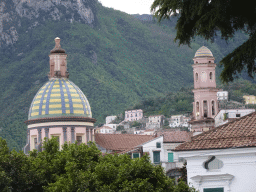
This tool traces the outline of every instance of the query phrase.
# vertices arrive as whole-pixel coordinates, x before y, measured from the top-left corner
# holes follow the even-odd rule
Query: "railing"
[[[183,162],[161,162],[161,166],[165,169],[166,172],[173,169],[182,168],[183,166]]]
[[[30,150],[30,145],[28,144],[27,143],[23,149],[24,154],[28,154],[28,153]]]

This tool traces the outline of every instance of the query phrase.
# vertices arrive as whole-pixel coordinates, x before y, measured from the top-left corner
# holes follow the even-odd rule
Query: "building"
[[[242,117],[248,114],[255,112],[255,109],[226,109],[224,110],[220,110],[218,114],[214,117],[215,123],[215,127],[217,127],[224,124],[234,120],[238,118]]]
[[[149,116],[148,118],[148,122],[146,124],[146,128],[149,129],[156,128],[160,128],[162,127],[164,122],[164,117],[165,119],[164,115],[156,115],[152,116]]]
[[[140,109],[135,110],[125,111],[125,121],[136,121],[143,118],[143,111]]]
[[[188,122],[192,119],[189,117],[187,117],[183,115],[173,115],[172,117],[171,115],[170,122],[169,126],[173,128],[178,127],[190,127],[190,124]]]
[[[245,104],[256,104],[256,96],[252,95],[244,95],[243,97],[245,101]]]
[[[106,124],[103,126],[107,126],[110,127],[115,131],[119,124]]]
[[[56,137],[61,147],[66,142],[74,143],[76,139],[80,143],[86,143],[94,140],[94,132],[93,127],[96,120],[92,118],[91,108],[87,99],[81,90],[73,82],[69,80],[69,74],[67,70],[67,63],[66,59],[67,55],[60,45],[60,38],[56,37],[55,40],[55,47],[50,53],[50,64],[49,81],[44,84],[39,90],[35,96],[31,104],[28,116],[28,120],[24,122],[27,124],[27,141],[25,146],[23,149],[25,154],[34,149],[41,150],[42,144],[45,137],[48,138]]]
[[[117,116],[107,116],[106,119],[106,124],[109,124],[117,118]]]
[[[108,126],[101,126],[103,127],[99,127],[95,129],[95,133],[108,134],[113,134],[114,132],[113,128],[112,128]]]
[[[250,114],[237,119],[231,122],[215,128],[196,136],[192,137],[190,142],[183,143],[174,149],[175,152],[178,158],[185,158],[187,162],[187,180],[190,186],[194,186],[200,192],[239,192],[243,191],[250,192],[254,192],[256,188],[255,178],[256,174],[255,167],[256,157],[255,153],[256,149],[256,112]]]
[[[190,131],[201,132],[206,131],[214,127],[214,116],[218,113],[217,92],[220,91],[216,88],[215,73],[216,64],[214,62],[214,58],[212,53],[207,47],[203,46],[195,52],[194,62],[193,66],[194,85],[193,94],[194,92],[193,113],[193,119],[189,122],[192,126]]]
[[[173,151],[173,149],[183,143],[191,140],[191,136],[192,136],[191,132],[183,131],[168,131],[160,132],[161,131],[157,132],[157,136],[163,135],[163,141],[164,157],[165,157],[161,163],[162,167],[165,169],[166,173],[169,177],[174,178],[177,180],[181,175],[180,171],[178,170],[182,167],[183,167],[184,162],[183,159],[177,159],[179,158],[174,155],[176,155]]]
[[[221,101],[224,100],[228,100],[228,91],[218,91],[217,94],[217,100]]]

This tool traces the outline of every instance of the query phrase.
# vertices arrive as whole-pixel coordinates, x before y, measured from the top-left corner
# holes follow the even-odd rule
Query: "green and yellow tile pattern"
[[[48,81],[37,93],[32,102],[29,112],[28,120],[33,119],[51,117],[71,116],[92,117],[91,111],[89,103],[87,99],[81,90],[71,81],[64,78],[59,79],[53,79]]]

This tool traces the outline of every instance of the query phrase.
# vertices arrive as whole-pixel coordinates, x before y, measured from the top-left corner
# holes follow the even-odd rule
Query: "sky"
[[[150,12],[150,8],[154,0],[99,0],[102,4],[103,6],[115,9],[115,10],[119,10],[123,12],[125,12],[129,14],[151,14]]]

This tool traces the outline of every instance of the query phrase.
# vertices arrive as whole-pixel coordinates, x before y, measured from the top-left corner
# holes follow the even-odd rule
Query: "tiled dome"
[[[70,117],[74,116],[85,117],[92,117],[91,111],[89,103],[87,99],[83,93],[74,83],[69,80],[65,78],[55,78],[50,80],[38,91],[31,104],[29,112],[28,120],[41,118],[54,117],[61,117],[65,116]]]
[[[199,48],[195,54],[195,57],[213,57],[213,54],[212,53],[207,47],[203,46],[200,48]]]

